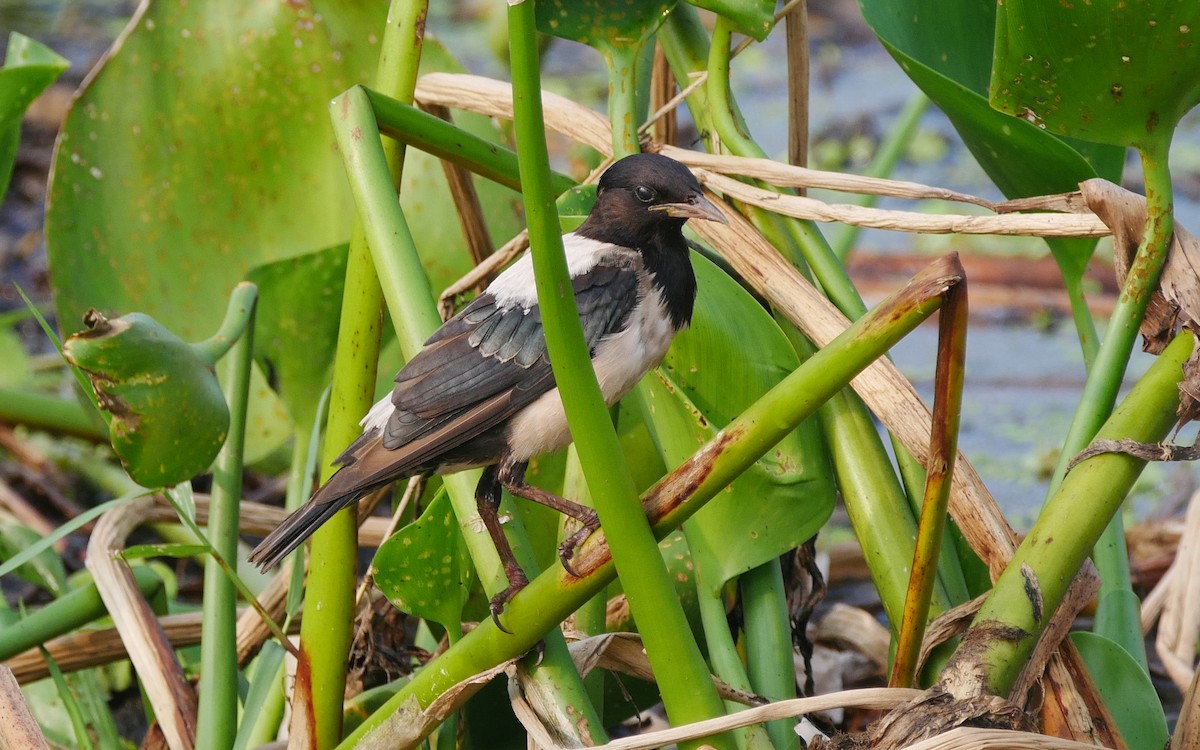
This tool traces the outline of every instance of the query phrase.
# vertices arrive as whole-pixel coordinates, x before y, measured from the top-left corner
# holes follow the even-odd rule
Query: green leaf
[[[55,81],[69,66],[69,61],[38,42],[13,31],[9,36],[4,66],[0,71],[0,198],[5,193],[11,174],[19,140],[21,119],[31,102]]]
[[[60,556],[53,548],[46,547],[35,554],[14,571],[16,575],[31,584],[58,596],[64,590],[66,583],[66,571]],[[0,524],[0,561],[7,561],[33,546],[43,537],[30,528],[14,524]]]
[[[556,201],[561,228],[564,233],[572,232],[580,226],[589,214],[596,198],[596,185],[580,185],[572,188],[561,194]]]
[[[634,390],[641,402],[644,418],[667,465],[673,466],[684,460],[745,408],[799,365],[793,349],[774,321],[748,293],[707,259],[692,253],[699,289],[692,327],[678,336],[660,368],[652,373]],[[719,564],[715,577],[704,576],[706,584],[717,590],[727,580],[793,548],[811,537],[832,513],[834,491],[813,422],[790,434],[695,516],[688,526],[688,537],[695,553],[695,538],[707,541]]]
[[[415,616],[429,619],[448,627],[457,627],[468,594],[469,566],[463,540],[447,494],[443,488],[417,520],[394,533],[379,549],[374,562],[376,581],[380,589],[397,608]]]
[[[155,487],[181,483],[207,470],[227,436],[230,414],[215,374],[193,345],[188,344],[146,314],[134,313],[111,320],[94,311],[88,317],[90,330],[70,336],[64,344],[64,356],[88,375],[103,410],[110,414],[110,442],[130,476],[142,486]]]
[[[1164,748],[1169,743],[1170,737],[1161,702],[1148,675],[1131,655],[1116,643],[1094,633],[1086,632],[1072,632],[1070,637],[1083,660],[1128,747],[1133,748]]]
[[[992,55],[989,46],[995,25],[996,4],[987,0],[976,0],[932,6],[920,0],[862,0],[860,5],[865,19],[908,76],[945,112],[979,163],[1006,196],[1016,198],[1078,189],[1078,183],[1097,175],[1119,182],[1125,150],[1060,139],[1028,122],[999,113],[989,106],[987,97]]]
[[[768,36],[775,24],[775,14],[776,2],[772,0],[688,0],[691,4],[718,14],[729,20],[737,31],[748,35],[761,42]]]
[[[607,0],[538,0],[535,4],[537,28],[543,33],[582,43],[607,53],[619,48],[638,47],[656,31],[670,9],[674,7],[676,0],[648,0],[644,2],[613,3]]]
[[[320,397],[328,383],[336,345],[344,285],[347,254],[345,245],[339,245],[315,253],[278,261],[251,269],[247,279],[259,286],[259,296],[255,336],[255,355],[267,374],[268,380],[280,395],[294,421],[299,424],[312,424]]]
[[[1175,0],[1140,0],[1136,2],[1066,3],[1020,0],[1000,3],[995,32],[995,53],[991,84],[991,106],[1025,119],[1053,133],[1122,146],[1142,146],[1154,139],[1168,138],[1182,116],[1200,102],[1200,79],[1195,74],[1200,62],[1200,4]]]

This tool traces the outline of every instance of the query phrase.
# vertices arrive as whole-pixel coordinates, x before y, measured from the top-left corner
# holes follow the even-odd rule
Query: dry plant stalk
[[[171,644],[149,606],[138,590],[128,564],[120,557],[127,536],[150,517],[156,504],[154,497],[142,497],[106,512],[97,523],[88,544],[86,565],[93,575],[97,588],[132,661],[168,744],[172,750],[192,750],[196,733],[197,709],[196,695],[184,675]]]
[[[6,667],[0,665],[0,750],[35,750],[48,749],[48,745],[38,724],[25,700],[19,684],[11,671]]]
[[[1200,587],[1195,586],[1200,574],[1200,492],[1191,497],[1186,515],[1185,526],[1174,561],[1156,589],[1163,589],[1161,617],[1155,643],[1155,648],[1170,678],[1185,693],[1195,678],[1195,646],[1200,635]]]
[[[845,691],[821,696],[780,701],[747,709],[721,717],[660,731],[619,739],[599,746],[594,750],[649,750],[684,741],[701,738],[740,727],[840,708],[891,709],[921,695],[922,691],[903,688],[874,688]],[[515,711],[530,735],[531,741],[544,750],[567,750],[553,739],[538,722],[536,715],[520,695],[510,693]]]

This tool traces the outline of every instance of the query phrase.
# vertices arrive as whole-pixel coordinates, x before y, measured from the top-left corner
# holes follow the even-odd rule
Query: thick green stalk
[[[199,686],[196,748],[220,749],[232,746],[237,730],[238,695],[230,687],[238,682],[236,635],[236,588],[218,561],[210,556],[205,564],[201,650],[201,678]],[[226,358],[226,375],[223,390],[231,413],[228,436],[217,458],[213,476],[207,538],[214,552],[226,561],[236,561],[239,530],[239,508],[242,486],[243,457],[250,376],[253,360],[254,314],[258,290],[252,285],[240,285],[235,291],[235,299],[247,309],[249,323]]]
[[[638,133],[638,119],[636,115],[638,98],[636,68],[643,46],[615,45],[603,51],[608,75],[608,91],[607,110],[612,129],[613,154],[615,159],[640,151]]]
[[[106,615],[107,611],[94,581],[62,596],[41,608],[27,613],[9,624],[0,619],[0,661],[6,660],[20,653],[85,625]],[[150,567],[141,565],[131,568],[137,587],[148,601],[163,588],[163,581]]]
[[[108,441],[108,431],[98,413],[91,414],[76,398],[62,398],[32,391],[0,387],[0,422],[26,425],[34,429],[79,437],[96,442]]]
[[[367,94],[382,134],[468,169],[481,176],[515,190],[520,191],[520,174],[515,152],[484,139],[415,107],[368,88]],[[575,180],[564,174],[551,172],[554,193],[559,194],[577,185]]]
[[[774,701],[796,698],[796,681],[791,630],[786,604],[786,594],[780,561],[776,558],[743,574],[739,580],[744,617],[746,660],[750,683],[754,692]],[[795,721],[789,719],[768,722],[767,729],[776,750],[799,750],[799,739],[794,730]]]
[[[1128,273],[1120,296],[1113,312],[1064,444],[1047,497],[1055,493],[1066,472],[1066,465],[1075,454],[1086,447],[1111,412],[1150,296],[1156,286],[1168,253],[1173,230],[1173,193],[1167,161],[1170,143],[1152,144],[1140,150],[1146,187],[1148,217],[1142,240]]]
[[[706,651],[713,673],[734,689],[752,692],[751,683],[730,629],[724,599],[719,592],[714,592],[711,586],[706,584],[701,573],[697,569],[696,580],[698,610],[705,635]],[[769,736],[761,723],[733,730],[739,750],[757,750],[773,747]],[[727,711],[738,711],[737,704],[726,700]],[[689,540],[689,549],[694,555],[695,550]]]
[[[354,507],[338,513],[313,535],[306,599],[307,603],[301,631],[301,649],[307,661],[298,668],[296,694],[303,697],[294,707],[293,734],[307,734],[313,747],[321,749],[333,747],[340,740],[346,666],[352,635],[357,558],[357,527]],[[335,456],[361,433],[357,422],[373,402],[381,326],[381,294],[362,227],[364,219],[361,209],[352,232],[331,395],[330,412],[322,463],[322,482],[332,475]],[[383,35],[375,82],[380,91],[402,101],[412,102],[420,55],[427,4],[421,0],[395,0],[390,7]],[[392,196],[400,183],[403,147],[391,142],[384,147],[386,180]]]
[[[973,621],[972,627],[948,669],[973,674],[984,668],[987,689],[996,695],[1005,696],[1107,522],[1116,514],[1146,462],[1121,453],[1099,454],[1073,467],[1045,507]],[[1174,425],[1182,367],[1194,348],[1196,338],[1185,330],[1171,343],[1098,432],[1097,439],[1155,442],[1162,440]],[[1012,633],[1012,637],[995,637],[996,633]]]
[[[331,102],[337,141],[346,161],[353,194],[369,238],[375,264],[403,353],[410,358],[440,323],[432,293],[422,267],[402,210],[391,193],[370,99],[364,87],[354,87]],[[478,512],[474,497],[479,472],[471,471],[445,476],[444,482],[478,576],[490,597],[508,586],[499,557],[487,533],[477,525]],[[581,716],[577,725],[583,737],[600,742],[604,736],[602,724],[586,698],[586,692],[571,661],[561,631],[547,635],[542,663],[533,671],[535,679],[551,681],[554,688],[546,693],[556,695]],[[523,527],[506,499],[500,511],[514,518],[504,526],[517,560],[529,575],[537,574],[538,568]]]
[[[1137,253],[1130,265],[1123,288],[1092,366],[1050,484],[1048,497],[1056,493],[1063,479],[1068,461],[1087,446],[1113,408],[1151,294],[1156,287],[1169,251],[1173,230],[1173,192],[1168,164],[1171,131],[1164,130],[1165,136],[1140,147],[1147,197],[1147,221]],[[1143,666],[1147,663],[1140,629],[1132,626],[1138,618],[1132,607],[1128,561],[1120,515],[1114,514],[1096,552],[1096,562],[1102,581],[1097,627],[1106,628],[1105,635],[1117,639]]]
[[[637,501],[637,492],[591,366],[563,253],[557,212],[550,183],[541,100],[540,76],[533,3],[527,0],[509,6],[510,54],[518,151],[538,296],[551,363],[596,509],[622,576],[625,591],[648,653],[670,719],[680,724],[723,715],[723,706],[708,677],[708,671],[696,642],[688,636],[687,622],[653,535]],[[725,735],[708,738],[718,748],[733,747],[732,739]],[[696,741],[682,747],[699,747]]]
[[[647,492],[643,501],[650,503],[654,532],[659,539],[683,523],[862,370],[910,332],[940,305],[939,291],[962,275],[954,256],[940,260],[826,346],[746,410],[687,461]],[[359,741],[386,742],[399,735],[423,735],[432,729],[424,726],[413,729],[413,716],[398,710],[412,701],[423,709],[452,686],[503,661],[521,655],[586,600],[601,590],[617,575],[612,560],[606,557],[585,569],[582,580],[570,576],[557,564],[534,580],[507,607],[504,620],[512,635],[504,634],[488,619],[418,674],[347,738],[342,747],[353,748]],[[590,561],[595,545],[589,542],[578,554],[579,562]]]

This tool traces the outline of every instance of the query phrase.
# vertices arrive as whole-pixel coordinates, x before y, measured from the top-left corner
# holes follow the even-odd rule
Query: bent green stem
[[[669,717],[681,724],[723,715],[723,706],[709,680],[707,667],[693,638],[680,637],[690,631],[653,535],[637,501],[637,492],[591,366],[563,252],[557,212],[551,190],[541,100],[539,60],[532,2],[523,2],[509,6],[510,50],[518,153],[537,290],[551,364],[582,465],[603,529],[621,571],[625,592],[641,632]],[[733,747],[732,739],[722,735],[707,740],[718,748]],[[684,747],[696,747],[699,743],[685,743]]]

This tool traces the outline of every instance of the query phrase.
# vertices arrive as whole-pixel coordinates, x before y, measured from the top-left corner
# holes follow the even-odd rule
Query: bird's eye
[[[633,191],[636,197],[641,201],[645,203],[648,203],[654,200],[656,194],[653,189],[643,186],[636,186]]]

